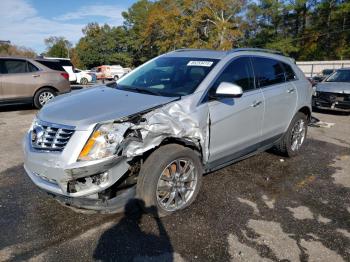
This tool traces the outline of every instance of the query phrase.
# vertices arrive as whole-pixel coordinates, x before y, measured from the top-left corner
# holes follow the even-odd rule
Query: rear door
[[[297,101],[297,94],[296,89],[292,82],[286,82],[286,75],[284,67],[280,61],[266,57],[255,56],[252,60],[255,77],[257,86],[262,90],[265,102],[265,108],[263,125],[262,130],[262,140],[268,143],[272,142],[285,132],[285,130],[288,126],[294,114]]]
[[[234,83],[242,87],[243,91],[242,97],[238,98],[231,98],[213,99],[208,101],[211,124],[210,127],[210,151],[209,160],[214,167],[254,151],[259,147],[264,109],[264,104],[262,92],[259,88],[255,88],[253,72],[252,73],[251,61],[249,57],[239,57],[230,62],[220,75],[209,92],[209,95],[215,93],[216,89],[221,82],[229,82]]]
[[[23,59],[3,59],[2,61],[3,73],[1,79],[2,99],[7,100],[23,99],[27,98],[31,98],[37,87],[39,82],[40,74],[39,69],[29,62]]]

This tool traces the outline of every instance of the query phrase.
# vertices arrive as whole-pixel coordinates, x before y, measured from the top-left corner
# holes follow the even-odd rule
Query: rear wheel
[[[308,120],[307,116],[303,113],[302,112],[298,112],[293,118],[287,131],[284,135],[279,144],[274,147],[283,155],[290,157],[292,157],[298,154],[305,140],[307,134]]]
[[[88,83],[88,79],[84,77],[84,78],[81,79],[80,82],[82,85],[87,85]]]
[[[39,109],[56,96],[56,92],[53,89],[49,88],[43,88],[36,92],[36,93],[34,97],[34,106]]]
[[[114,78],[115,82],[116,81],[119,79],[118,75],[115,75]]]
[[[145,202],[146,210],[157,216],[165,216],[189,206],[195,199],[199,191],[201,184],[203,171],[202,164],[197,153],[193,150],[176,144],[170,144],[161,147],[152,153],[147,159],[140,170],[140,174],[137,186],[137,195]]]

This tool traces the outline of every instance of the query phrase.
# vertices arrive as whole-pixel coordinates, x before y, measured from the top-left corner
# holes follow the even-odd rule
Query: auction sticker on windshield
[[[189,61],[187,65],[188,66],[198,66],[209,67],[214,63],[211,61]]]

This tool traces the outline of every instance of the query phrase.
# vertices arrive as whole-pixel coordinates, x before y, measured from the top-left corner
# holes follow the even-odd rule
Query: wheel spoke
[[[169,186],[171,185],[165,184],[161,186],[158,186],[158,191],[161,192],[171,192],[171,188],[173,187]]]
[[[175,197],[176,192],[174,191],[175,192],[171,192],[169,197],[165,204],[165,207],[169,207],[170,205],[173,201]]]

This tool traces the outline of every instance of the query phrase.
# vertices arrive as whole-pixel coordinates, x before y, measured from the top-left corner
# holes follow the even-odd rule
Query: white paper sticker
[[[211,61],[189,61],[187,65],[188,66],[198,66],[209,67],[214,63]]]

